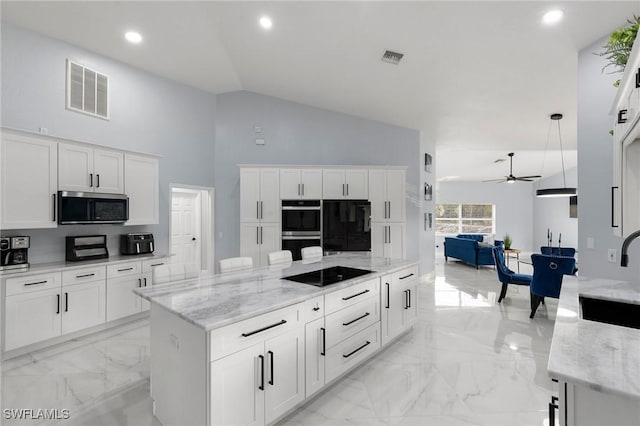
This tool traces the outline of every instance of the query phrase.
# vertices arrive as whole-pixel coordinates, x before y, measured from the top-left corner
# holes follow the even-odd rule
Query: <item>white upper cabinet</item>
[[[286,200],[297,199],[321,199],[323,182],[322,169],[296,169],[282,168],[280,171],[280,199]]]
[[[323,199],[363,199],[365,200],[369,198],[369,178],[367,169],[323,169]]]
[[[405,222],[405,171],[400,169],[371,169],[369,172],[369,182],[370,186],[369,199],[371,201],[372,221],[377,222],[385,221],[392,222]]]
[[[45,137],[26,135],[19,135],[3,130],[0,149],[0,230],[19,229],[52,228],[57,227],[55,206],[56,202],[58,164],[57,147],[58,143]]]
[[[280,170],[276,168],[241,168],[240,173],[240,186],[241,190],[240,199],[241,222],[255,222],[259,221],[268,222],[280,222]]]
[[[124,194],[124,154],[120,151],[95,148],[83,145],[60,143],[58,147],[59,153],[59,189],[65,191],[112,193]]]
[[[124,187],[126,195],[129,197],[129,219],[125,225],[159,224],[159,162],[157,158],[142,155],[126,153],[125,156],[124,177]]]

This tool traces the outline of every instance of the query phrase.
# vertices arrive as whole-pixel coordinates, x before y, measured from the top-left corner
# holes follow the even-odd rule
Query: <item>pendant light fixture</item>
[[[562,141],[560,129],[560,121],[563,117],[563,115],[559,113],[555,113],[550,115],[551,121],[557,121],[560,147],[560,150],[562,165],[563,183],[565,185],[561,188],[555,188],[539,189],[535,192],[537,197],[568,197],[577,195],[577,191],[576,188],[568,188],[566,185],[566,180],[564,164],[564,160],[562,146]],[[551,131],[552,122],[550,122],[547,143],[548,148]],[[545,158],[546,156],[546,147],[545,149]],[[543,169],[544,167],[544,159],[543,161]]]

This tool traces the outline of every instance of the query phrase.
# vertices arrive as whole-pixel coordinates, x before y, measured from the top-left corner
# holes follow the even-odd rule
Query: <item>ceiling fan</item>
[[[498,179],[486,180],[482,182],[502,182],[513,183],[517,181],[525,181],[529,182],[536,178],[540,178],[540,175],[522,176],[514,176],[512,170],[513,164],[513,160],[514,152],[507,154],[510,158],[510,174],[503,179],[502,178]]]

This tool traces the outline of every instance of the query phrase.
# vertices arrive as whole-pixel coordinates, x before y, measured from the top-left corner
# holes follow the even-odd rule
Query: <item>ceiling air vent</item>
[[[381,59],[384,62],[396,65],[398,65],[401,59],[403,58],[404,54],[388,50],[386,50]]]
[[[66,105],[67,109],[106,119],[109,119],[108,110],[108,93],[109,81],[107,76],[103,74],[74,62],[67,60],[67,78]]]

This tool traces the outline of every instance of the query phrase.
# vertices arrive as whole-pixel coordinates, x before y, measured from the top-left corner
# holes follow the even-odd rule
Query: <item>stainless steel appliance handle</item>
[[[312,207],[304,206],[299,206],[301,207],[293,206],[284,206],[283,205],[282,210],[293,211],[304,211],[317,210],[321,210],[321,206],[310,206]]]
[[[284,241],[297,240],[321,240],[321,237],[319,236],[282,236],[282,238],[280,238]]]

